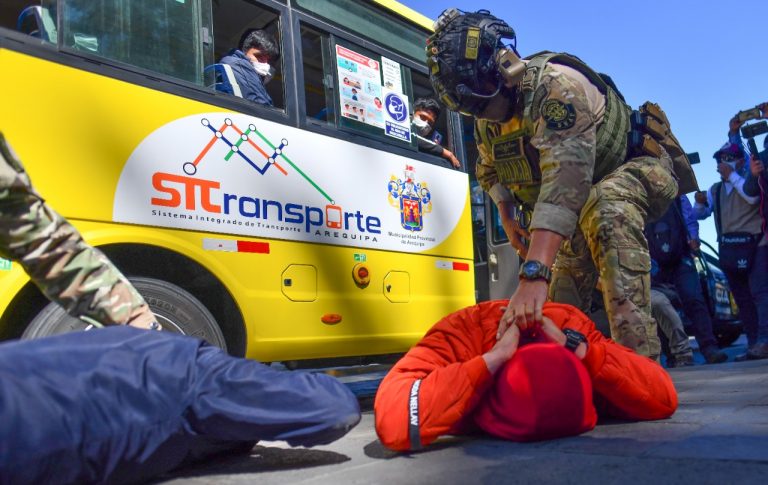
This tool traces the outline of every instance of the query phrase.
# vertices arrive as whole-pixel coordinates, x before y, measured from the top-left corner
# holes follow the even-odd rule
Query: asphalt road
[[[768,360],[697,366],[670,370],[681,398],[679,409],[671,419],[654,422],[602,422],[595,430],[576,437],[537,443],[521,444],[483,438],[447,438],[419,453],[397,454],[384,449],[375,436],[370,400],[363,401],[363,421],[344,438],[330,445],[309,449],[292,449],[283,443],[261,442],[247,455],[224,457],[179,470],[157,481],[166,484],[376,484],[552,483],[647,484],[763,484],[768,482]],[[745,349],[740,345],[727,350],[731,358]]]

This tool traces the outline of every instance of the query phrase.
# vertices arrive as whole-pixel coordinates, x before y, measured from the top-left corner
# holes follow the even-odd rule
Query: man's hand
[[[768,118],[768,102],[766,102],[759,105],[758,106],[760,109],[762,113],[762,117],[764,118]]]
[[[514,355],[519,345],[520,333],[519,329],[513,325],[506,330],[497,341],[493,348],[484,354],[483,357],[490,372],[494,373],[507,361]],[[499,310],[503,310],[502,306]]]
[[[530,232],[520,226],[518,221],[513,218],[514,203],[511,201],[500,201],[497,206],[501,219],[502,225],[509,240],[511,245],[522,258],[526,258],[528,250],[524,240],[530,240]]]
[[[739,114],[736,114],[729,122],[729,134],[731,135],[736,134],[744,123],[744,122],[739,120]]]
[[[708,205],[707,195],[706,192],[701,191],[697,191],[694,196],[695,202],[704,205]]]
[[[701,246],[700,240],[696,239],[692,239],[688,241],[688,243],[690,248],[693,252],[697,252],[700,250],[700,246]]]
[[[450,151],[446,149],[444,149],[443,153],[443,157],[447,159],[455,169],[457,169],[461,168],[461,164],[460,162],[454,154]]]
[[[542,331],[547,338],[553,342],[563,346],[565,346],[567,338],[560,328],[555,325],[553,321],[544,316],[541,327]],[[587,349],[587,345],[583,343],[580,343],[574,352],[579,359],[583,359],[585,357]]]
[[[729,178],[733,170],[729,164],[724,162],[720,162],[719,161],[717,170],[720,174],[723,181],[728,181]]]
[[[750,162],[750,170],[753,176],[757,177],[765,170],[764,165],[760,158],[754,154],[752,154]]]
[[[516,326],[521,330],[526,330],[540,324],[542,320],[542,311],[543,305],[547,298],[548,292],[548,285],[546,281],[542,280],[525,280],[521,279],[515,292],[510,299],[508,306],[500,321],[497,333],[497,339],[502,336],[509,326]]]

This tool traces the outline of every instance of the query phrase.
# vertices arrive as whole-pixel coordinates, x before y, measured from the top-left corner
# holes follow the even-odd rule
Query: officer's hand
[[[753,154],[750,161],[750,168],[752,175],[756,177],[765,170],[764,165],[760,158]]]
[[[720,174],[723,181],[727,181],[729,179],[730,175],[733,171],[733,170],[730,165],[724,162],[720,162],[719,161],[717,170]]]
[[[520,226],[518,221],[513,218],[514,203],[510,201],[500,201],[497,207],[500,213],[502,225],[509,240],[511,245],[523,259],[527,256],[527,247],[524,240],[530,240],[530,232]]]
[[[547,298],[548,288],[548,283],[544,280],[525,280],[521,279],[515,292],[510,299],[509,303],[505,312],[500,321],[497,338],[500,338],[510,325],[515,325],[523,331],[540,324],[543,316],[542,311],[543,305]]]
[[[514,355],[519,345],[520,332],[517,326],[511,325],[497,341],[493,348],[484,354],[483,357],[490,372],[493,373]],[[503,307],[499,309],[504,310]]]
[[[697,239],[692,239],[688,242],[690,249],[694,252],[698,252],[699,250],[701,245],[699,240]]]
[[[708,204],[706,192],[701,191],[697,191],[695,194],[694,199],[695,197],[695,202],[706,206]]]

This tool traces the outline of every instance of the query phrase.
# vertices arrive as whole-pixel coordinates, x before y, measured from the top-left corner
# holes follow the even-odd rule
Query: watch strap
[[[566,337],[565,348],[574,353],[578,347],[580,343],[585,343],[587,346],[587,340],[585,336],[579,332],[569,328],[562,329]]]

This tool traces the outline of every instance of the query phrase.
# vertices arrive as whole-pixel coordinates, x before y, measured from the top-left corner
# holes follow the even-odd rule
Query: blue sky
[[[699,152],[702,162],[694,167],[701,188],[708,188],[719,179],[712,155],[726,140],[728,121],[736,112],[768,100],[768,0],[744,0],[736,2],[717,0],[645,0],[641,2],[598,0],[550,0],[546,2],[488,1],[400,0],[406,5],[433,19],[447,7],[457,7],[468,12],[483,8],[508,22],[516,30],[519,52],[525,56],[542,50],[559,51],[575,54],[595,69],[611,75],[631,106],[635,107],[648,100],[659,103],[666,112],[677,137],[687,152]],[[702,239],[715,243],[714,224],[711,218],[700,222]],[[762,149],[762,135],[757,145]]]

